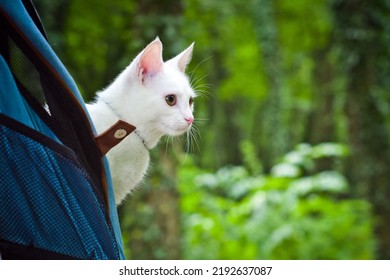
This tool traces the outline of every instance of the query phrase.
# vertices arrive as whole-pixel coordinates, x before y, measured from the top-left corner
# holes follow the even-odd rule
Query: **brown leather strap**
[[[120,120],[117,122],[107,130],[95,137],[98,146],[102,156],[106,154],[109,150],[118,144],[134,131],[136,127],[122,120]]]

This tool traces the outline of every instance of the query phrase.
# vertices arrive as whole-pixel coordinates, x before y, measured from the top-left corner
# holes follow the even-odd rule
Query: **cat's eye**
[[[176,103],[176,96],[174,95],[168,95],[165,97],[166,103],[170,106],[174,106]]]
[[[193,102],[194,102],[193,97],[190,97],[189,101],[189,105],[192,106]]]

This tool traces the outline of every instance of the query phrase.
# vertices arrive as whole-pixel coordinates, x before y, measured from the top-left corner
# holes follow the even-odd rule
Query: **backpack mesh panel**
[[[6,61],[20,92],[29,105],[50,129],[56,135],[55,140],[0,113],[0,142],[2,146],[0,152],[0,240],[51,251],[78,258],[97,259],[115,259],[120,258],[115,236],[111,225],[105,200],[106,192],[102,178],[104,178],[99,151],[94,140],[94,136],[87,117],[80,105],[70,90],[57,74],[17,27],[12,22],[0,9],[0,54]],[[19,93],[9,92],[9,98]]]
[[[2,27],[0,30],[0,49],[1,53],[6,60],[11,70],[20,91],[30,105],[40,117],[55,134],[61,142],[75,152],[78,159],[89,174],[94,183],[93,186],[103,201],[106,193],[106,191],[102,184],[102,169],[99,151],[94,141],[94,136],[88,120],[85,114],[71,92],[51,68],[40,54],[34,48],[8,20],[8,19],[0,16],[0,23]]]
[[[0,176],[3,186],[0,190],[0,236],[10,242],[50,251],[82,259],[115,259],[119,258],[114,235],[105,218],[105,206],[101,204],[92,189],[90,180],[84,169],[80,167],[72,151],[33,130],[18,123],[0,114],[0,141],[4,147],[0,151]]]

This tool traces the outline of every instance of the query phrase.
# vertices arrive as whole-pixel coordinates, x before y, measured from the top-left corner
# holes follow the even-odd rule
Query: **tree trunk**
[[[348,118],[348,126],[349,142],[352,152],[348,166],[349,174],[355,195],[367,198],[373,203],[375,213],[381,219],[376,229],[379,240],[379,258],[390,259],[390,223],[387,223],[390,219],[390,174],[389,170],[390,158],[389,131],[386,124],[386,117],[381,113],[375,91],[384,84],[383,77],[378,69],[383,60],[387,60],[390,58],[385,56],[388,46],[381,37],[385,30],[385,26],[390,24],[389,19],[389,10],[386,6],[384,1],[354,0],[356,1],[338,1],[334,8],[337,26],[336,33],[336,38],[343,50],[342,62],[345,66],[345,72],[347,79],[345,110]]]
[[[284,101],[288,92],[284,91],[284,73],[281,58],[278,34],[276,25],[276,21],[274,11],[273,2],[269,0],[253,0],[252,3],[257,36],[260,44],[266,77],[269,87],[268,98],[266,102],[262,113],[263,119],[263,126],[262,130],[264,136],[262,146],[262,158],[266,168],[272,166],[288,149],[288,132],[286,126],[287,109]]]

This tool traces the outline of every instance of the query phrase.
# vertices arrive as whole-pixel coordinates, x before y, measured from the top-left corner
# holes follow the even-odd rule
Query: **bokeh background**
[[[171,58],[195,40],[194,55],[188,73],[199,95],[196,101],[196,139],[164,139],[152,153],[152,164],[149,176],[135,194],[119,208],[121,223],[127,258],[132,259],[390,259],[390,141],[389,137],[390,109],[390,1],[386,0],[233,0],[229,1],[189,0],[134,1],[128,0],[95,1],[89,0],[34,0],[52,45],[76,81],[86,101],[115,78],[147,44],[158,35],[164,44],[164,58]]]

